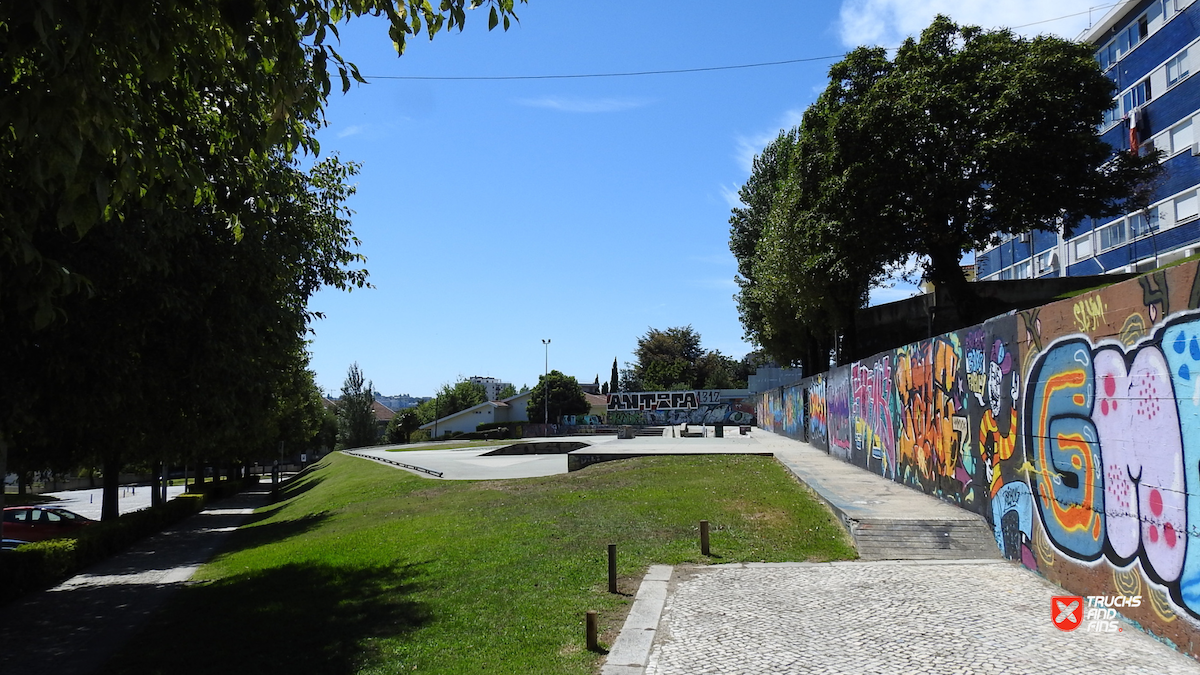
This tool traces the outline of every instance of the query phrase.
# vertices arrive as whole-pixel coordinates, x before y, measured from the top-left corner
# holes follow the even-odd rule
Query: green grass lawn
[[[106,673],[347,673],[595,673],[602,657],[583,648],[585,611],[600,611],[601,642],[609,645],[618,633],[641,578],[650,564],[719,563],[742,561],[822,561],[855,557],[854,549],[833,516],[771,458],[751,456],[660,457],[604,463],[568,475],[503,481],[436,481],[335,453],[292,482],[280,502],[263,510],[254,524],[236,531],[228,550],[199,572],[200,583],[185,588],[147,631],[110,662]],[[607,548],[618,543],[619,596],[607,593]],[[698,521],[710,521],[712,558],[699,553]]]

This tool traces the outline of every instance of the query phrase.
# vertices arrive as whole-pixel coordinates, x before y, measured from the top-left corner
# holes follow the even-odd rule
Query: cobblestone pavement
[[[674,568],[665,605],[644,671],[648,675],[808,673],[957,673],[1070,674],[1119,673],[1200,673],[1200,664],[1127,624],[1120,633],[1063,632],[1051,624],[1051,597],[1066,592],[1008,561],[975,561],[906,561],[756,564]],[[604,672],[635,672],[643,669],[613,666],[611,655]]]

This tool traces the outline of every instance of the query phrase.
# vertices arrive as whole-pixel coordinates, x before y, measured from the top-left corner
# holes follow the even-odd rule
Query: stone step
[[[967,559],[1000,557],[992,531],[982,519],[947,520],[928,521],[864,520],[850,522],[850,530],[862,559],[867,560],[900,559]]]

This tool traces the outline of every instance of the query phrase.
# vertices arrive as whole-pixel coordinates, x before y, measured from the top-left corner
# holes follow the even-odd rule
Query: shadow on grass
[[[100,672],[104,675],[149,674],[196,675],[224,672],[259,673],[319,673],[335,675],[354,673],[374,658],[372,638],[398,637],[428,623],[433,615],[426,604],[413,598],[419,587],[420,566],[403,564],[348,569],[317,563],[313,564],[290,564],[184,589],[150,628],[133,640]]]
[[[319,485],[325,480],[325,476],[317,473],[316,465],[310,465],[301,472],[284,482],[279,488],[278,501],[285,501],[299,496]]]
[[[256,513],[241,527],[233,533],[223,550],[227,552],[250,549],[285,540],[308,532],[320,526],[328,517],[326,513],[309,514],[299,518],[288,519],[264,524],[258,524],[272,515],[270,511],[263,513]]]

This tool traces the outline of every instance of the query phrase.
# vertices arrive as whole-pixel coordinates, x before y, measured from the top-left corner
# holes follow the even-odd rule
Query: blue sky
[[[632,7],[547,0],[517,6],[520,22],[507,32],[486,30],[486,13],[469,11],[466,31],[411,40],[404,56],[397,58],[382,22],[362,17],[342,26],[340,50],[372,83],[330,96],[327,127],[318,134],[322,152],[363,164],[350,207],[374,288],[344,293],[325,289],[309,305],[326,316],[312,325],[311,361],[322,391],[339,391],[349,365],[356,361],[382,394],[430,395],[442,384],[477,374],[532,387],[545,366],[543,339],[550,339],[549,366],[583,381],[607,380],[614,356],[623,367],[647,329],[692,325],[706,347],[739,358],[749,351],[734,303],[736,263],[728,249],[728,217],[756,153],[783,129],[792,127],[824,87],[832,58],[861,43],[894,46],[942,12],[965,24],[1022,26],[1021,33],[1054,33],[1074,38],[1107,9],[1088,10],[1087,2],[866,0],[813,3],[773,0],[750,4],[698,0],[690,3],[642,3]],[[683,74],[563,79],[468,81],[383,79],[390,76],[473,77],[591,74],[729,66],[810,58],[797,64]],[[913,290],[901,287],[876,292],[876,302],[907,297]]]

